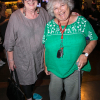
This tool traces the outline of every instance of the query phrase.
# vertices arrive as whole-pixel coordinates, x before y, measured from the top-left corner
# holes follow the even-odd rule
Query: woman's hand
[[[50,73],[51,72],[47,71],[47,67],[45,66],[44,72],[45,70],[46,75],[50,75]]]
[[[84,52],[88,53],[88,55],[92,52],[95,47],[97,43],[97,40],[94,40],[90,41],[88,45],[87,45],[83,51]],[[88,57],[87,57],[83,54],[81,54],[78,59],[78,61],[77,59],[79,69],[81,69],[87,62]]]
[[[76,12],[72,12],[72,15],[75,15],[80,16],[80,14]]]
[[[13,72],[15,67],[16,69],[16,67],[13,60],[11,61],[9,61],[9,70],[10,68]]]
[[[44,70],[46,74],[46,75],[50,75],[50,73],[51,72],[47,71],[47,68],[45,62],[45,48],[44,51]]]
[[[10,68],[13,72],[15,67],[16,68],[13,58],[13,51],[7,51],[8,60],[9,66],[9,70]]]
[[[78,59],[78,61],[77,59],[79,69],[81,69],[87,62],[87,57],[83,54],[81,54]]]

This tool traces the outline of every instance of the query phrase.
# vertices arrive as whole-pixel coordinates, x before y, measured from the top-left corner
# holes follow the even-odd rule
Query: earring
[[[38,14],[39,14],[38,10],[37,13]]]
[[[39,14],[39,8],[37,8],[37,14]]]

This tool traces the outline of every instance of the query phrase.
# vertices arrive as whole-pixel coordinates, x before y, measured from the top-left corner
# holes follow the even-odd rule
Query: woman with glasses
[[[22,85],[23,90],[26,96],[27,100],[32,100],[32,95],[33,87],[37,79],[37,75],[42,71],[44,70],[43,65],[43,46],[41,40],[42,42],[42,37],[44,32],[44,28],[47,22],[52,19],[52,17],[48,15],[48,14],[42,7],[38,8],[37,7],[38,1],[36,0],[22,0],[23,4],[24,2],[24,7],[15,11],[16,12],[12,13],[11,17],[10,17],[6,32],[5,37],[4,46],[6,50],[8,59],[9,67],[9,69],[13,71],[15,67],[17,72],[20,85]]]

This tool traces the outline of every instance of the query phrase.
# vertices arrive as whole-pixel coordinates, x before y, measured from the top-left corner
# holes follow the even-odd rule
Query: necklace
[[[58,23],[60,30],[60,31],[62,35],[61,34],[61,39],[60,48],[57,53],[57,58],[63,57],[64,53],[63,52],[64,47],[63,44],[63,34],[69,22],[70,17],[69,15],[68,20],[63,30],[62,29],[60,21],[58,19]]]
[[[63,39],[63,34],[69,22],[69,18],[71,17],[69,17],[67,22],[63,30],[62,29],[60,21],[58,19],[58,24],[60,29],[61,35],[62,33],[61,39]]]
[[[23,15],[26,16],[26,9],[24,5],[23,11]],[[39,13],[39,8],[35,10],[37,13],[38,15]]]

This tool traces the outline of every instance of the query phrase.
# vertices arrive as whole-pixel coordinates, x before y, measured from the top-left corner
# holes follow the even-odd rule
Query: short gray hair
[[[48,2],[46,7],[48,11],[48,13],[52,16],[54,16],[53,7],[54,3],[59,2],[57,3],[61,2],[68,5],[68,6],[70,10],[71,11],[74,7],[74,1],[72,0],[49,0],[49,2]]]

